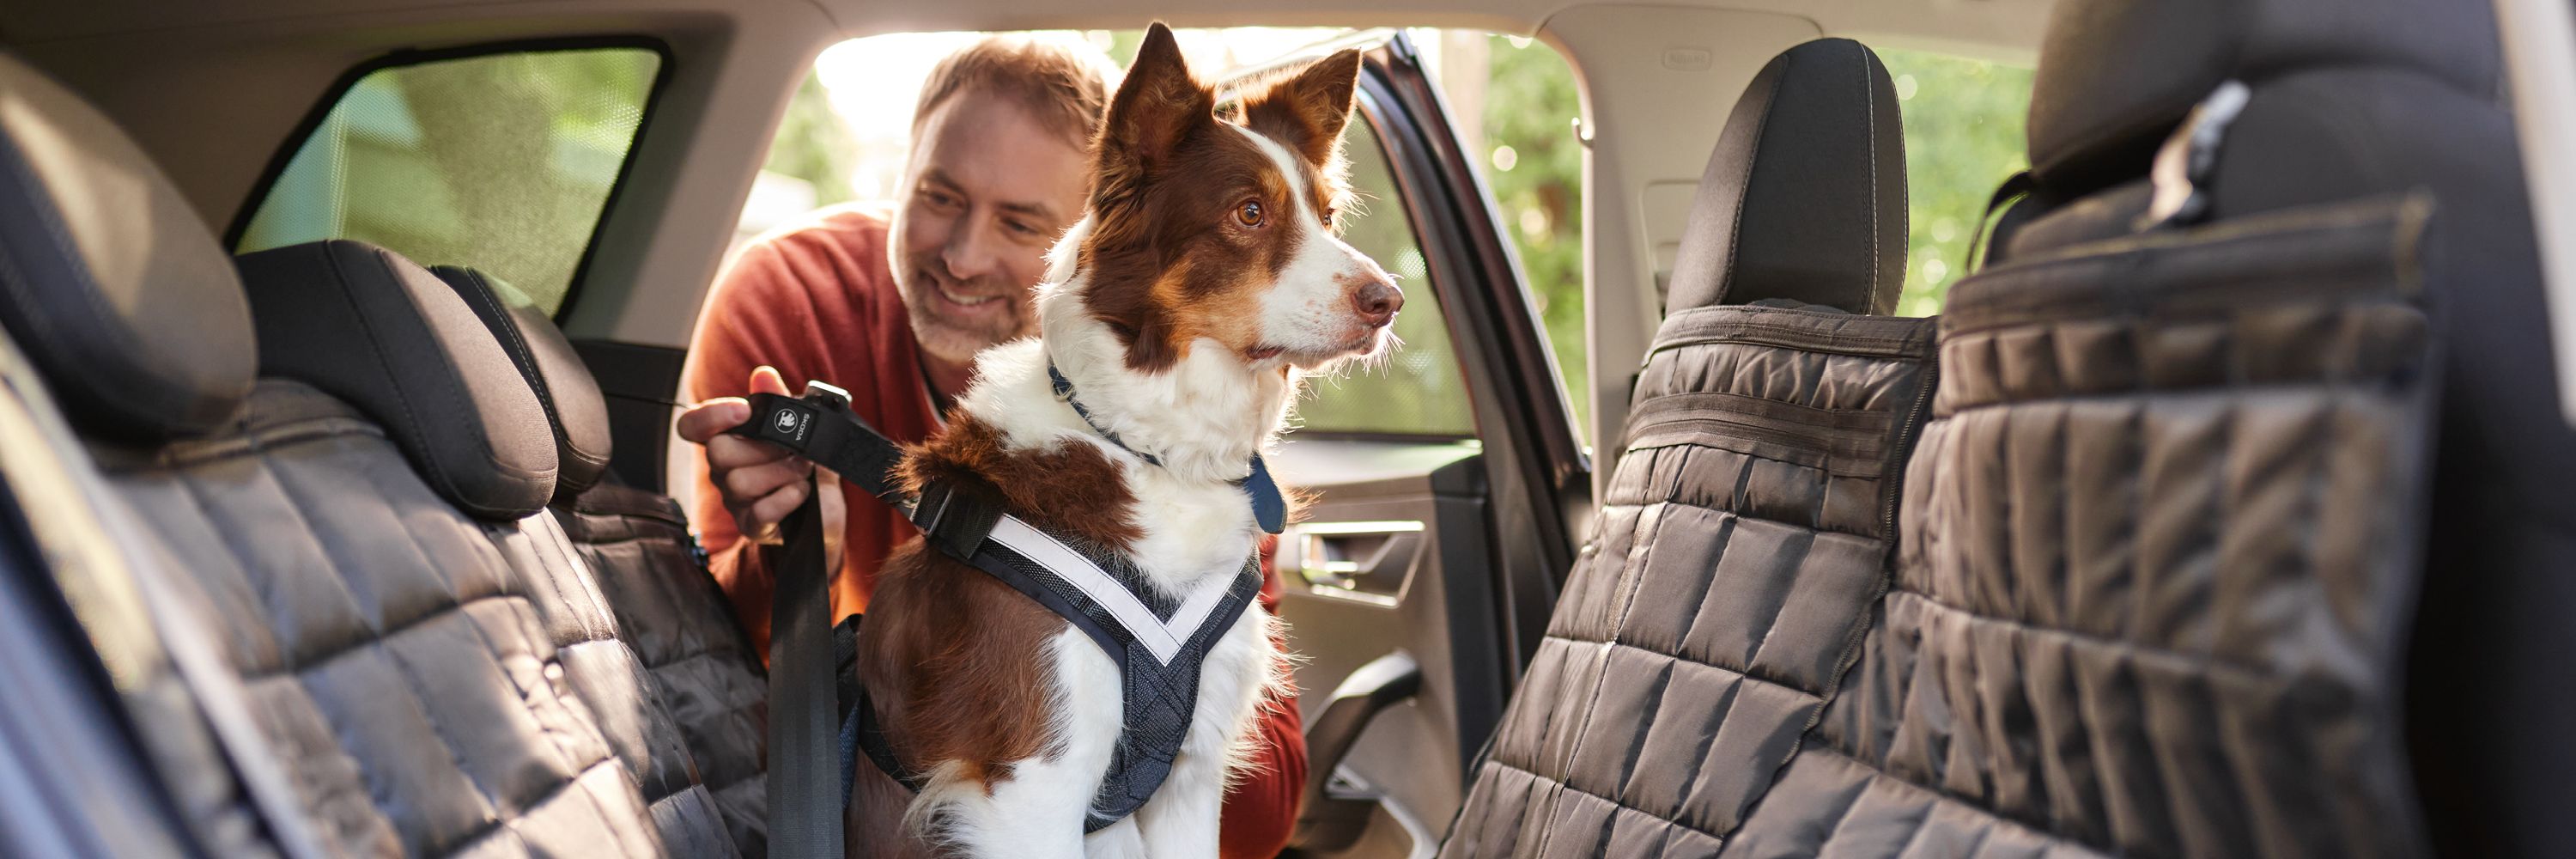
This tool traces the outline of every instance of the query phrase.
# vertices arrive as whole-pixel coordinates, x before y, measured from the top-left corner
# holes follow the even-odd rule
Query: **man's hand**
[[[710,477],[745,540],[760,544],[778,543],[778,524],[804,502],[810,485],[822,488],[820,510],[826,548],[827,570],[838,570],[845,503],[835,474],[822,470],[815,485],[805,479],[818,473],[811,463],[780,447],[725,432],[751,418],[750,406],[745,398],[729,397],[705,401],[679,415],[676,432],[685,440],[704,446]],[[752,393],[790,394],[777,370],[763,365],[753,372],[748,388]]]

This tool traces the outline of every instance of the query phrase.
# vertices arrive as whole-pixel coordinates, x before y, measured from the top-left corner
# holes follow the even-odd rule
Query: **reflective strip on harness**
[[[999,518],[988,538],[1049,569],[1103,609],[1137,642],[1153,654],[1158,663],[1168,664],[1181,650],[1183,641],[1132,592],[1087,557],[1010,515]],[[1218,580],[1213,591],[1221,595],[1226,583]]]

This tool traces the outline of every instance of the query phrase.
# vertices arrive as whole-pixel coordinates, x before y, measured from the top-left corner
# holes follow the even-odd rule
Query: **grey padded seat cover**
[[[235,425],[222,435],[132,461],[108,459],[115,481],[190,563],[204,590],[195,596],[235,639],[230,660],[248,677],[328,839],[351,853],[580,852],[611,855],[730,855],[733,845],[673,721],[635,655],[624,643],[599,587],[552,516],[542,512],[556,468],[548,423],[517,367],[464,300],[429,272],[377,247],[339,240],[256,253],[241,260],[267,366],[300,378],[264,379]]]
[[[1699,193],[1667,316],[1639,377],[1617,471],[1542,641],[1507,711],[1441,855],[1452,857],[1714,856],[1775,789],[1775,777],[1844,676],[1873,602],[1886,585],[1902,455],[1932,395],[1930,322],[1844,313],[1893,307],[1906,254],[1900,127],[1886,73],[1867,49],[1847,40],[1819,40],[1791,49],[1765,68],[1730,119]],[[1781,236],[1784,217],[1817,242],[1732,247],[1741,211],[1743,236]],[[1820,201],[1786,201],[1811,186],[1828,192]]]
[[[1729,854],[2275,856],[2413,855],[2423,847],[2406,778],[2393,682],[2416,575],[2429,422],[2431,337],[2416,276],[2425,207],[2403,199],[2269,216],[2068,249],[2063,255],[1996,267],[1955,285],[1942,319],[1940,395],[1905,478],[1896,576],[1843,689],[1774,793],[1737,835]]]
[[[431,270],[464,296],[507,349],[538,395],[553,426],[562,458],[552,510],[599,584],[625,641],[639,657],[675,721],[740,851],[747,856],[767,856],[764,752],[767,693],[762,666],[701,559],[682,510],[670,497],[619,484],[598,482],[606,471],[611,449],[607,411],[599,387],[557,327],[521,293],[500,280],[466,267],[440,266]]]
[[[48,78],[0,52],[0,262],[0,318],[24,363],[9,361],[10,400],[30,408],[47,399],[78,430],[146,444],[213,431],[253,388],[256,359],[249,314],[228,260],[207,228],[160,172],[114,123]],[[114,567],[118,547],[104,544],[78,557],[49,556],[56,577],[110,672],[134,734],[144,739],[172,803],[206,849],[228,856],[273,855],[274,848],[191,685],[182,681],[171,650],[185,644],[165,637],[138,601],[102,597],[140,584]],[[58,456],[60,472],[79,471],[80,448],[15,447],[8,457]],[[40,385],[22,372],[73,382]],[[118,849],[155,849],[146,842],[120,845]]]
[[[2565,654],[2576,652],[2576,579],[2563,574],[2576,566],[2576,435],[2558,414],[2539,272],[2514,130],[2503,100],[2492,5],[2474,0],[2327,2],[2313,0],[2091,0],[2059,4],[2042,56],[2029,130],[2040,190],[2037,214],[2003,240],[2010,259],[2056,253],[2071,245],[2126,233],[2146,202],[2147,154],[2209,89],[2230,77],[2249,84],[2253,96],[2219,148],[2208,191],[2218,221],[2409,192],[2425,192],[2433,204],[2419,274],[2440,335],[2438,440],[2430,498],[2420,501],[2430,529],[2404,680],[2408,737],[2434,846],[2463,855],[2576,855],[2576,820],[2558,799],[2576,756],[2564,727],[2576,723],[2576,683],[2566,682]]]

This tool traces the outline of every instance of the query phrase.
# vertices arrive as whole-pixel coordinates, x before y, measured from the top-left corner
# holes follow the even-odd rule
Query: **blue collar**
[[[1256,452],[1250,460],[1251,470],[1247,477],[1234,483],[1250,496],[1257,523],[1266,533],[1279,534],[1284,531],[1286,510],[1283,494],[1269,473],[1262,457]],[[1055,396],[1068,405],[1095,433],[1115,446],[1141,459],[1150,465],[1159,467],[1163,464],[1156,456],[1136,449],[1126,443],[1114,432],[1099,423],[1075,396],[1072,384],[1050,360],[1048,370]]]

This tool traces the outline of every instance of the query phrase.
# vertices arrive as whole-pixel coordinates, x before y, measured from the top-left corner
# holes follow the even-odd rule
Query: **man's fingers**
[[[810,484],[800,480],[783,486],[754,503],[748,512],[751,521],[763,529],[782,521],[804,502]]]
[[[679,415],[676,430],[683,439],[694,443],[705,444],[721,435],[725,431],[749,419],[750,411],[747,401],[742,398],[727,397],[706,401],[691,408]]]
[[[755,369],[750,380],[749,391],[756,393],[767,393],[785,395],[790,393],[781,375],[775,368],[764,365]]]
[[[785,486],[802,483],[807,471],[795,461],[780,461],[722,472],[720,476],[721,487],[730,505],[738,505],[755,500],[764,500]]]
[[[709,440],[705,445],[710,471],[718,474],[735,469],[755,467],[787,459],[792,455],[788,450],[773,444],[725,434]]]
[[[694,443],[705,444],[752,417],[746,397],[724,397],[705,401],[683,412],[677,420],[676,431],[683,439]],[[749,380],[749,392],[785,395],[789,392],[780,373],[772,367],[762,366],[755,369]]]

